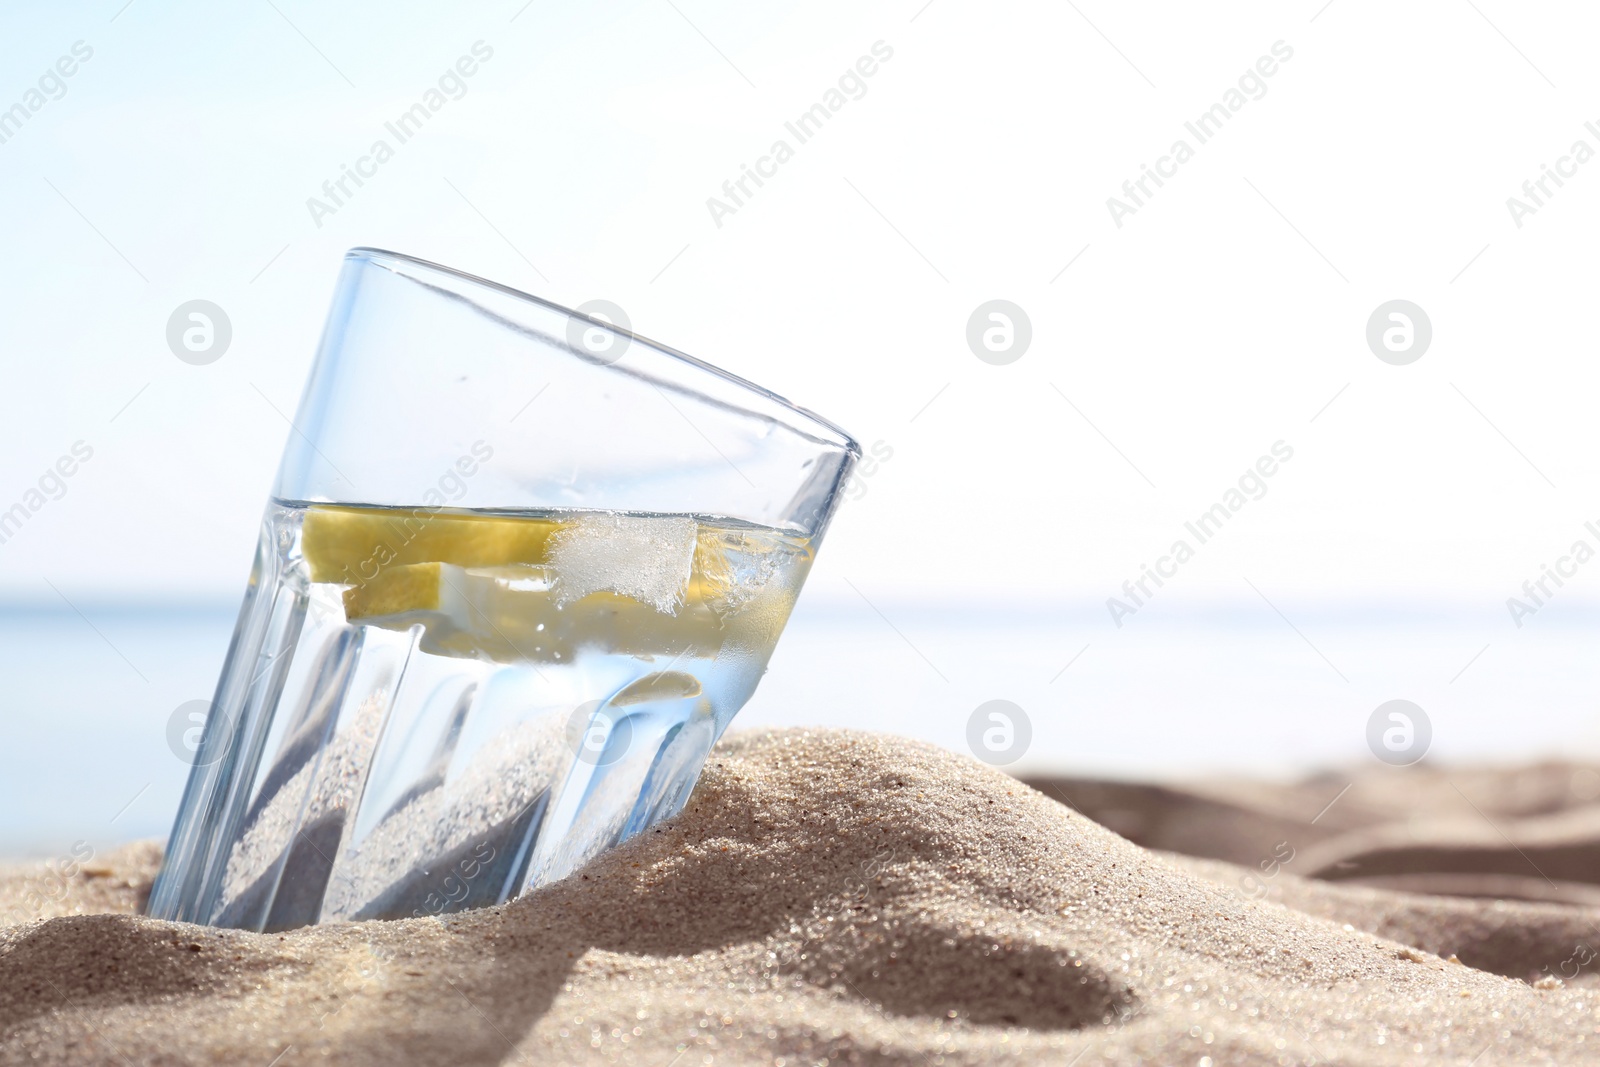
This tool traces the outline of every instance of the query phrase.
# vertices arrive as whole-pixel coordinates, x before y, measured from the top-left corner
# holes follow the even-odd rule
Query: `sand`
[[[1477,900],[1299,877],[1309,853],[1369,874],[1367,856],[1401,854],[1382,840],[1385,778],[1310,821],[1341,786],[1245,787],[1209,799],[1228,819],[1189,822],[1191,838],[1138,845],[1089,819],[1091,784],[1115,798],[1125,829],[1147,842],[1206,790],[1075,782],[1082,810],[970,760],[923,744],[863,733],[795,730],[737,736],[717,747],[685,813],[555,884],[508,905],[439,918],[335,924],[267,936],[156,922],[134,915],[158,858],[150,845],[99,858],[65,879],[22,868],[0,873],[0,916],[33,908],[41,918],[0,928],[0,1063],[477,1064],[637,1063],[646,1065],[1038,1062],[1064,1064],[1579,1064],[1600,1062],[1600,959],[1578,965],[1587,945],[1600,947],[1600,909],[1567,903]],[[1513,851],[1525,820],[1570,817],[1588,802],[1568,792],[1518,807],[1484,781],[1456,779]],[[1332,851],[1329,843],[1353,834],[1380,834],[1356,853]],[[1566,848],[1573,826],[1530,830]],[[1296,858],[1264,869],[1284,840]]]

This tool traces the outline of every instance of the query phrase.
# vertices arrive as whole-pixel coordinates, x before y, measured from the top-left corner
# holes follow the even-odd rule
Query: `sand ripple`
[[[571,878],[509,905],[435,919],[323,925],[269,936],[155,922],[129,914],[154,865],[148,848],[101,859],[122,894],[75,884],[47,918],[0,929],[0,1063],[279,1063],[594,1063],[687,1064],[991,1063],[995,1062],[1245,1064],[1579,1063],[1600,1061],[1600,989],[1520,980],[1545,953],[1559,966],[1577,941],[1600,944],[1595,908],[1423,896],[1276,874],[1261,894],[1240,892],[1245,866],[1152,853],[1004,774],[926,745],[863,733],[795,730],[737,736],[716,749],[685,814],[601,858]],[[13,910],[33,872],[0,874],[0,914]]]

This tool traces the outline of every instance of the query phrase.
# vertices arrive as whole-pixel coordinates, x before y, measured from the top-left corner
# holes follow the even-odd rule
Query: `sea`
[[[1499,608],[1335,603],[1266,605],[1260,600],[1178,604],[1112,623],[1101,605],[1077,601],[979,604],[867,597],[858,585],[825,579],[807,588],[754,695],[731,728],[830,727],[896,733],[979,758],[1011,773],[1061,773],[1146,781],[1249,776],[1281,780],[1377,761],[1370,726],[1381,705],[1403,699],[1422,712],[1427,736],[1420,760],[1449,765],[1600,759],[1600,605],[1571,603],[1515,623]],[[50,858],[168,834],[188,772],[194,710],[210,698],[235,621],[237,601],[149,604],[0,605],[0,678],[6,698],[0,747],[0,856]]]

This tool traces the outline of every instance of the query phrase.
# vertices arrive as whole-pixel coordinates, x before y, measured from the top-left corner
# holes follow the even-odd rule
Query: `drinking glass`
[[[347,253],[331,312],[266,511],[250,581],[147,914],[159,918],[271,932],[323,921],[431,915],[500,902],[569,874],[601,851],[682,809],[710,748],[758,684],[860,449],[842,430],[757,386],[631,333],[614,307],[609,321],[421,260],[372,248]]]

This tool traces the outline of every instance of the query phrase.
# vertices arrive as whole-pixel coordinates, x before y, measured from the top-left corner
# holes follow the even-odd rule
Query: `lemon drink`
[[[810,566],[809,540],[774,529],[698,516],[562,510],[498,512],[272,502],[266,519],[252,584],[224,675],[246,691],[218,697],[245,708],[246,736],[208,739],[201,752],[227,751],[238,768],[203,787],[225,795],[211,853],[196,865],[201,922],[278,931],[317,921],[430,915],[503,900],[570,873],[597,852],[680,810],[711,745],[756,686]]]

